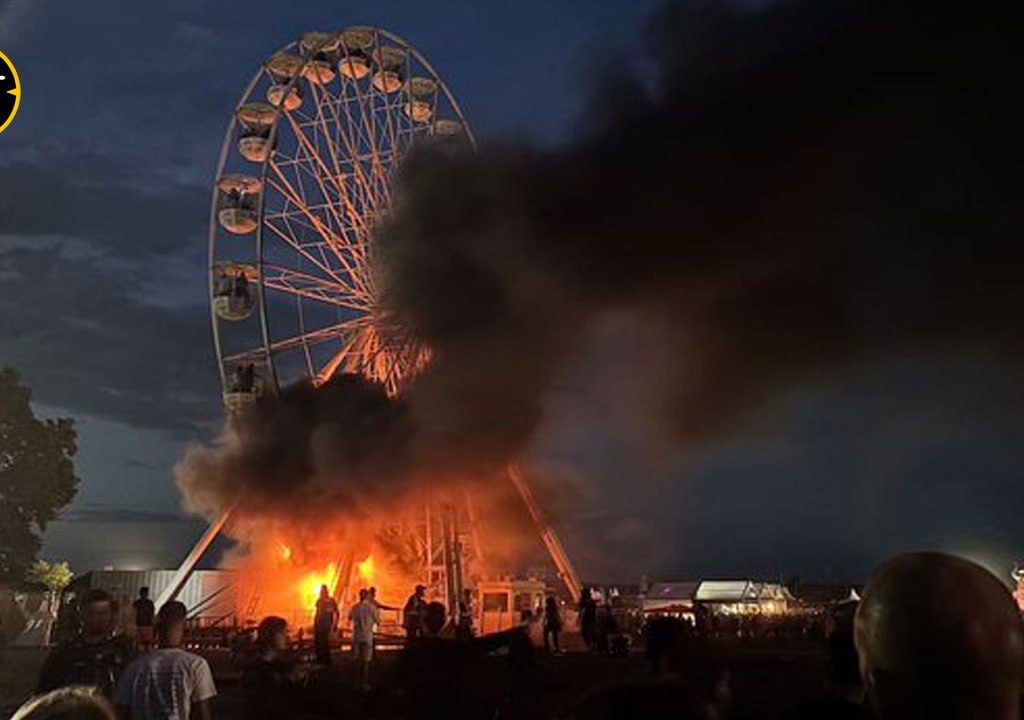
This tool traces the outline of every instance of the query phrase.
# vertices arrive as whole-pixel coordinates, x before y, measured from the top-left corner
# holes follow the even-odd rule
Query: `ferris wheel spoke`
[[[365,225],[349,199],[343,179],[343,172],[334,154],[333,143],[326,142],[335,165],[333,170],[327,167],[320,153],[306,133],[304,128],[290,114],[288,118],[295,134],[308,159],[315,166],[303,168],[317,183],[329,209],[339,227],[345,227],[346,224],[338,213],[334,203],[330,202],[332,196],[324,183],[325,179],[334,192],[334,196],[345,208],[349,226],[360,227],[365,230]],[[318,112],[322,133],[329,138],[330,134],[322,115],[322,108]],[[316,96],[316,90],[312,93]]]
[[[389,174],[385,168],[384,161],[381,156],[381,144],[384,138],[388,138],[388,114],[386,110],[388,103],[387,94],[376,92],[374,88],[370,93],[370,115],[373,119],[374,141],[370,147],[375,189],[379,192],[384,201],[384,206],[389,207],[391,203],[390,180]],[[384,107],[385,123],[378,123],[377,108],[374,103],[375,99]]]
[[[296,240],[307,251],[311,249],[319,255],[321,266],[330,268],[333,264],[330,258],[334,257],[335,249],[330,247],[316,227],[307,222],[306,215],[296,209],[285,212],[276,212],[265,216],[265,222],[279,222],[285,225],[288,232],[294,233],[294,225],[307,231],[317,239],[313,241]],[[365,266],[366,260],[360,255],[352,251],[352,244],[350,243],[340,248],[340,252],[349,252],[351,256],[351,262],[361,269]],[[325,248],[330,249],[330,256],[325,252]]]
[[[358,82],[346,80],[339,103],[345,114],[345,122],[341,120],[336,107],[332,104],[330,109],[336,125],[340,127],[346,127],[350,129],[350,134],[342,133],[351,162],[355,181],[362,191],[362,203],[364,207],[372,206],[374,213],[378,212],[379,199],[368,181],[362,162],[364,156],[363,145],[369,148],[373,144],[370,138],[364,131],[365,116],[361,104],[361,92]],[[360,109],[360,121],[355,120],[352,115],[351,106],[354,102]],[[355,132],[355,138],[351,136],[351,131]]]
[[[379,195],[382,202],[375,202],[374,211],[379,217],[383,209],[381,205],[389,205],[391,200],[389,189],[385,187],[381,188],[379,180],[382,175],[382,168],[379,154],[377,118],[375,112],[374,99],[379,94],[372,82],[369,91],[365,92],[357,82],[354,86],[356,103],[359,108],[368,154],[368,159],[374,181],[370,186],[369,194],[376,199]]]
[[[314,376],[314,384],[318,386],[326,382],[345,364],[346,360],[352,360],[352,348],[362,333],[351,333],[343,343],[342,347],[331,358]]]
[[[224,356],[222,361],[225,366],[240,364],[262,364],[266,359],[266,347],[261,346],[232,354]]]
[[[330,283],[318,277],[285,267],[274,265],[265,265],[263,280],[265,288],[364,313],[369,313],[369,298],[352,293],[351,288],[343,284]]]
[[[333,280],[340,286],[348,288],[353,295],[360,295],[360,291],[352,287],[338,275],[326,264],[318,260],[308,252],[307,248],[295,238],[290,228],[286,232],[280,228],[271,220],[265,220],[264,226],[270,229],[276,236],[287,244],[307,261]],[[288,219],[284,217],[284,222],[288,226]]]
[[[368,325],[369,321],[368,317],[360,317],[339,323],[274,342],[270,347],[271,353],[281,353],[286,351],[304,347],[309,347],[343,337],[347,333]]]
[[[297,211],[310,222],[313,230],[321,236],[349,272],[353,269],[343,254],[345,250],[351,251],[353,244],[345,235],[345,230],[349,228],[337,213],[337,209],[321,177],[307,168],[303,168],[318,184],[324,197],[324,203],[308,204],[303,197],[303,184],[299,175],[299,181],[294,185],[290,184],[282,171],[275,164],[273,168],[280,181],[270,180],[271,186],[278,190],[286,199],[288,207],[285,212]],[[331,225],[338,227],[337,232]],[[324,218],[319,217],[322,211]]]
[[[342,186],[337,177],[323,164],[323,160],[312,142],[298,124],[293,116],[289,114],[288,119],[299,142],[299,153],[305,153],[305,158],[296,157],[297,162],[292,166],[296,174],[295,186],[299,190],[295,193],[306,207],[311,206],[305,195],[305,187],[300,173],[304,172],[316,183],[324,202],[321,207],[327,217],[334,220],[338,227],[343,227],[344,223],[339,215],[331,194],[328,190],[325,181],[334,188],[335,197],[340,197],[344,192]]]
[[[359,292],[369,295],[368,289],[365,285],[362,273],[357,273],[355,269],[338,247],[344,243],[308,208],[304,205],[288,182],[286,177],[276,167],[272,161],[270,165],[281,182],[269,178],[268,183],[300,209],[317,231],[329,245],[337,258],[341,263],[354,285],[358,286]]]
[[[317,109],[317,120],[320,126],[321,131],[328,140],[327,144],[333,168],[333,175],[337,180],[338,196],[345,208],[346,214],[351,225],[361,230],[365,233],[367,229],[365,221],[357,209],[350,195],[344,179],[344,170],[338,157],[335,145],[331,140],[343,136],[340,124],[335,113],[331,124],[323,113],[325,105],[333,111],[332,95],[325,89],[317,89],[314,84],[313,94]],[[329,129],[332,123],[334,128],[334,133]],[[362,247],[357,245],[361,251]]]
[[[406,52],[403,66],[403,70],[406,81],[403,88],[390,96],[384,95],[385,107],[385,123],[390,139],[389,171],[385,183],[390,195],[390,183],[396,164],[395,160],[401,153],[400,138],[402,134],[402,127],[406,114],[403,110],[409,86],[408,80],[413,76],[410,53]]]

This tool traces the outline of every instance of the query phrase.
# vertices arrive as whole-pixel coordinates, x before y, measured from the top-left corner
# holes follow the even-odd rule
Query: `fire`
[[[357,571],[361,581],[368,584],[374,582],[375,568],[372,556],[368,556],[362,561],[357,564]]]
[[[299,591],[302,605],[311,615],[315,610],[316,602],[319,597],[321,587],[326,586],[331,593],[337,580],[337,568],[333,562],[320,572],[312,572],[305,576],[299,584]]]
[[[237,513],[232,532],[240,542],[228,562],[237,572],[236,590],[241,621],[256,622],[268,615],[282,616],[293,628],[307,627],[312,619],[321,586],[325,586],[345,611],[355,601],[360,590],[375,587],[381,604],[400,607],[417,584],[426,584],[428,599],[443,599],[444,589],[424,568],[424,543],[440,538],[439,511],[425,516],[423,496],[390,500],[388,505],[360,516],[340,513],[335,517],[313,512],[308,519]],[[491,565],[500,573],[517,564],[537,547],[536,540],[523,531],[522,518],[504,511],[509,506],[505,493],[475,491],[474,500],[486,518],[487,565],[475,554],[466,565],[474,575],[469,582],[492,574]],[[462,541],[476,542],[467,520]],[[425,520],[433,522],[432,535],[422,536]]]

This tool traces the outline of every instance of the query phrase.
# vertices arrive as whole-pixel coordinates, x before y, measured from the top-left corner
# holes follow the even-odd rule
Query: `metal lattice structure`
[[[275,53],[249,82],[235,110],[221,150],[213,196],[209,239],[211,308],[216,349],[228,407],[235,411],[256,400],[259,395],[304,378],[321,385],[337,373],[358,373],[382,384],[394,395],[427,361],[430,353],[380,311],[373,265],[373,232],[391,208],[392,181],[401,160],[417,142],[474,143],[472,133],[450,91],[422,55],[397,36],[377,28],[351,28],[335,33],[309,33]]]
[[[357,27],[329,33],[311,32],[272,55],[247,85],[229,123],[221,149],[211,207],[209,253],[211,322],[227,411],[240,412],[295,381],[322,385],[338,373],[358,374],[383,385],[389,394],[397,396],[429,361],[431,352],[382,311],[374,262],[374,231],[392,207],[393,180],[403,157],[420,142],[475,146],[473,135],[453,96],[424,57],[401,38],[379,28]],[[469,499],[445,498],[428,502],[415,531],[423,548],[423,579],[453,604],[461,595],[467,563],[481,558],[476,524]],[[535,522],[540,536],[570,594],[578,593],[579,581],[553,530],[546,525],[517,468],[509,474]],[[158,603],[174,597],[230,518],[229,508],[192,549]],[[338,594],[344,595],[353,558],[342,558]]]

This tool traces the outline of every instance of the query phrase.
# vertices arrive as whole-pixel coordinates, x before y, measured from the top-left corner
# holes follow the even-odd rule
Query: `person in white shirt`
[[[380,612],[377,605],[367,590],[363,589],[359,592],[360,600],[350,609],[349,618],[352,624],[353,650],[357,663],[357,669],[360,686],[364,692],[369,691],[370,687],[369,681],[370,669],[373,653],[374,631],[379,621]]]
[[[184,638],[187,612],[182,602],[172,601],[161,607],[157,617],[156,630],[159,648],[137,658],[126,668],[119,681],[114,698],[121,717],[131,720],[188,720],[193,717],[199,720],[211,720],[211,699],[217,694],[210,667],[204,658],[180,649]]]

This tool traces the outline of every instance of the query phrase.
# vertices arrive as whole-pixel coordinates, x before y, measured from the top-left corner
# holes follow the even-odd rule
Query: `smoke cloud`
[[[207,510],[237,501],[298,514],[339,508],[361,511],[395,492],[441,477],[486,477],[523,453],[534,439],[553,378],[572,360],[600,320],[623,309],[658,326],[660,342],[630,348],[623,356],[664,358],[663,407],[652,408],[660,427],[681,445],[701,443],[739,428],[750,412],[797,382],[872,358],[909,352],[989,352],[1016,363],[1022,338],[1020,127],[1015,26],[998,3],[924,6],[908,0],[801,0],[752,11],[717,2],[687,2],[667,7],[651,20],[647,43],[606,73],[593,94],[580,138],[558,150],[492,145],[472,154],[422,148],[404,164],[394,215],[378,235],[377,258],[387,312],[433,349],[434,361],[398,401],[364,381],[342,376],[323,389],[294,388],[230,431],[217,450],[194,450],[181,466],[181,482],[193,507]],[[626,362],[620,376],[628,384],[634,367]]]
[[[980,347],[1016,359],[1021,347],[1020,220],[1020,147],[1012,77],[1014,39],[997,4],[939,9],[910,2],[807,2],[747,11],[714,2],[686,2],[665,9],[653,20],[655,83],[616,71],[598,88],[589,115],[591,131],[567,149],[486,148],[478,155],[423,154],[407,163],[396,218],[380,241],[392,312],[435,348],[437,359],[409,401],[414,415],[430,417],[441,407],[457,422],[445,431],[483,445],[501,441],[509,454],[523,449],[552,373],[562,366],[590,325],[609,311],[631,306],[666,330],[664,344],[632,348],[637,357],[658,354],[673,358],[676,371],[666,378],[664,419],[678,441],[692,444],[731,430],[755,407],[795,382],[871,356],[917,350],[951,352]]]

